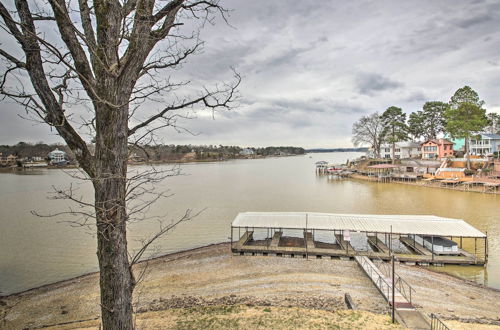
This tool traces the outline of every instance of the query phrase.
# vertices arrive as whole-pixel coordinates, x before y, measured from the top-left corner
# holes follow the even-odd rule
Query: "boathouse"
[[[244,212],[238,214],[231,225],[231,248],[235,255],[270,255],[294,257],[337,258],[351,259],[356,256],[365,256],[387,260],[394,254],[400,262],[425,265],[464,264],[483,265],[487,263],[488,251],[487,235],[472,226],[463,220],[447,218],[430,215],[387,215],[312,213],[301,212]],[[453,253],[442,253],[449,249],[454,249]]]

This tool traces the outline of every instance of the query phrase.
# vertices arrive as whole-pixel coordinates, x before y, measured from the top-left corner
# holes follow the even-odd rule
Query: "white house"
[[[240,155],[248,156],[253,155],[254,155],[254,151],[253,150],[249,148],[246,148],[240,151]]]
[[[416,158],[421,156],[421,148],[419,143],[408,141],[403,142],[397,142],[395,145],[395,152],[394,154],[396,159]],[[392,144],[383,144],[381,147],[380,154],[381,158],[392,158]]]
[[[48,156],[49,159],[51,164],[55,164],[66,163],[67,161],[66,152],[60,150],[56,148],[56,149],[49,153]]]

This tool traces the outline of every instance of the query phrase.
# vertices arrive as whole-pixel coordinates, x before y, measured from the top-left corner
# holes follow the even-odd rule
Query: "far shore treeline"
[[[146,161],[159,162],[194,160],[216,160],[259,157],[277,156],[298,155],[305,154],[306,150],[300,147],[286,146],[254,147],[227,146],[221,145],[176,145],[172,144],[168,145],[159,144],[157,145],[152,145],[130,146],[130,160],[142,162]],[[36,157],[46,159],[48,154],[53,150],[58,149],[66,152],[68,161],[74,161],[74,156],[69,147],[63,144],[48,144],[41,142],[34,143],[20,142],[14,145],[0,145],[0,152],[3,156],[14,155],[21,159],[30,159]],[[89,149],[93,151],[93,145],[88,145]]]

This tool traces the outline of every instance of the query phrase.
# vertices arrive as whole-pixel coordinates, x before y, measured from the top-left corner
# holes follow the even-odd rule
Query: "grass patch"
[[[399,329],[399,325],[391,325],[389,316],[360,311],[344,311],[332,312],[300,308],[272,307],[266,307],[239,305],[229,306],[200,306],[184,309],[164,311],[163,313],[171,313],[169,328],[180,329],[295,329],[367,329]]]

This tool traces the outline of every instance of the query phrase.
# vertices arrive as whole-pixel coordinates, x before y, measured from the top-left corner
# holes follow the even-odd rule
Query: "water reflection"
[[[158,241],[155,251],[163,254],[228,240],[230,233],[230,224],[238,212],[251,211],[350,213],[409,214],[433,214],[440,216],[464,219],[483,232],[488,231],[490,257],[487,270],[492,275],[488,280],[488,285],[500,288],[500,245],[499,196],[475,193],[426,188],[399,184],[382,184],[348,179],[334,180],[316,175],[314,162],[324,160],[334,163],[344,163],[347,158],[356,158],[359,154],[353,153],[332,153],[307,156],[232,161],[217,163],[187,164],[182,166],[183,172],[190,175],[170,178],[158,186],[159,190],[169,189],[175,195],[153,206],[149,212],[153,216],[162,216],[166,221],[177,219],[189,208],[195,210],[206,209],[201,215],[192,220],[182,224],[171,234]],[[40,213],[47,213],[67,210],[68,204],[64,201],[56,201],[46,198],[52,186],[65,187],[72,183],[78,185],[79,193],[92,200],[92,188],[88,182],[77,182],[62,170],[41,170],[42,175],[24,175],[0,174],[0,226],[2,230],[0,242],[0,291],[6,293],[13,292],[97,270],[95,237],[81,230],[59,222],[65,218],[43,219],[34,217],[29,211],[34,210]],[[155,220],[130,224],[128,232],[131,250],[138,249],[140,239],[158,230],[158,224]],[[481,282],[488,273],[476,267],[447,266],[436,269]],[[159,169],[167,169],[169,165],[160,165]]]

